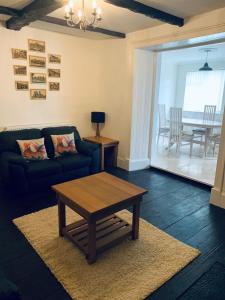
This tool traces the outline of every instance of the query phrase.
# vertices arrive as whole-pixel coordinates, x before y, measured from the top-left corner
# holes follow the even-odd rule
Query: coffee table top
[[[91,214],[122,203],[128,200],[134,199],[147,193],[147,190],[141,188],[135,185],[129,183],[105,172],[104,172],[70,181],[52,186],[53,190],[70,201],[71,204],[84,210],[87,214]]]

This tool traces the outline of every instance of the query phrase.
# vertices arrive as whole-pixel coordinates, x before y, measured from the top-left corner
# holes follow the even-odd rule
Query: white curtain
[[[186,77],[186,81],[184,101],[183,110],[185,111],[204,112],[204,105],[217,105],[217,111],[220,112],[222,108],[222,104],[224,91],[225,77],[225,70],[219,71],[208,71],[188,72]]]

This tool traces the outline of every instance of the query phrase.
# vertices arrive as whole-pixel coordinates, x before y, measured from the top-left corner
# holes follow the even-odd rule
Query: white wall
[[[151,107],[152,103],[151,102],[153,90],[154,70],[154,54],[150,51],[137,49],[135,52],[134,77],[133,95],[132,104],[132,119],[130,153],[129,166],[129,170],[136,170],[143,169],[149,167],[150,163],[149,155],[150,135]]]
[[[130,109],[131,111],[130,101],[127,96],[127,63],[126,40],[107,40],[98,42],[98,50],[100,54],[100,83],[99,87],[100,93],[99,101],[101,105],[101,109],[106,112],[106,122],[101,133],[106,136],[120,140],[119,152],[120,166],[125,168],[127,167],[124,162],[127,160],[129,152],[128,150],[130,142],[130,127],[127,125],[130,124]]]
[[[15,126],[37,124],[56,123],[74,123],[78,128],[82,136],[94,133],[90,121],[90,111],[100,109],[99,97],[100,91],[99,87],[100,77],[98,42],[94,41],[56,33],[25,27],[20,32],[4,29],[6,28],[0,27],[0,40],[1,44],[0,49],[0,88],[1,92],[0,101],[0,126]],[[46,53],[54,53],[62,55],[61,74],[61,88],[59,92],[53,92],[47,91],[47,100],[30,100],[29,91],[15,91],[15,79],[29,80],[29,72],[27,77],[23,76],[14,76],[13,71],[13,64],[20,64],[24,65],[24,61],[12,59],[11,52],[11,48],[15,48],[28,49],[27,42],[28,38],[43,40],[46,42]],[[46,72],[48,70],[28,67],[28,71]],[[38,87],[48,88],[48,85],[32,85],[33,88]],[[35,53],[28,52],[31,54],[35,55]]]

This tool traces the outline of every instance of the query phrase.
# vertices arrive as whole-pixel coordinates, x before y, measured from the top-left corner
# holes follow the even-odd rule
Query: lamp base
[[[96,137],[100,137],[100,128],[99,123],[97,123],[96,132]]]

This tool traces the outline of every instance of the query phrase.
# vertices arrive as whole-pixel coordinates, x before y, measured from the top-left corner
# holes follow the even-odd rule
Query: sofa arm
[[[2,159],[8,162],[9,163],[11,163],[23,166],[23,167],[27,168],[28,162],[20,155],[16,153],[12,152],[3,152],[1,155],[1,159]]]
[[[21,298],[19,291],[17,287],[14,283],[10,281],[6,278],[4,273],[0,270],[0,299],[9,300],[20,300]]]
[[[90,156],[92,159],[92,161],[90,169],[91,174],[98,173],[100,170],[100,146],[97,144],[96,144],[89,142],[78,140],[76,142],[76,147],[78,152],[85,155]]]
[[[99,149],[99,145],[93,143],[80,140],[77,140],[76,143],[76,145],[78,152],[89,156],[92,156],[93,152]]]
[[[20,155],[13,152],[3,152],[0,156],[0,163],[1,175],[5,184],[9,185],[13,184],[15,189],[23,190],[23,191],[27,190],[27,186],[26,171],[27,168],[29,163]]]

